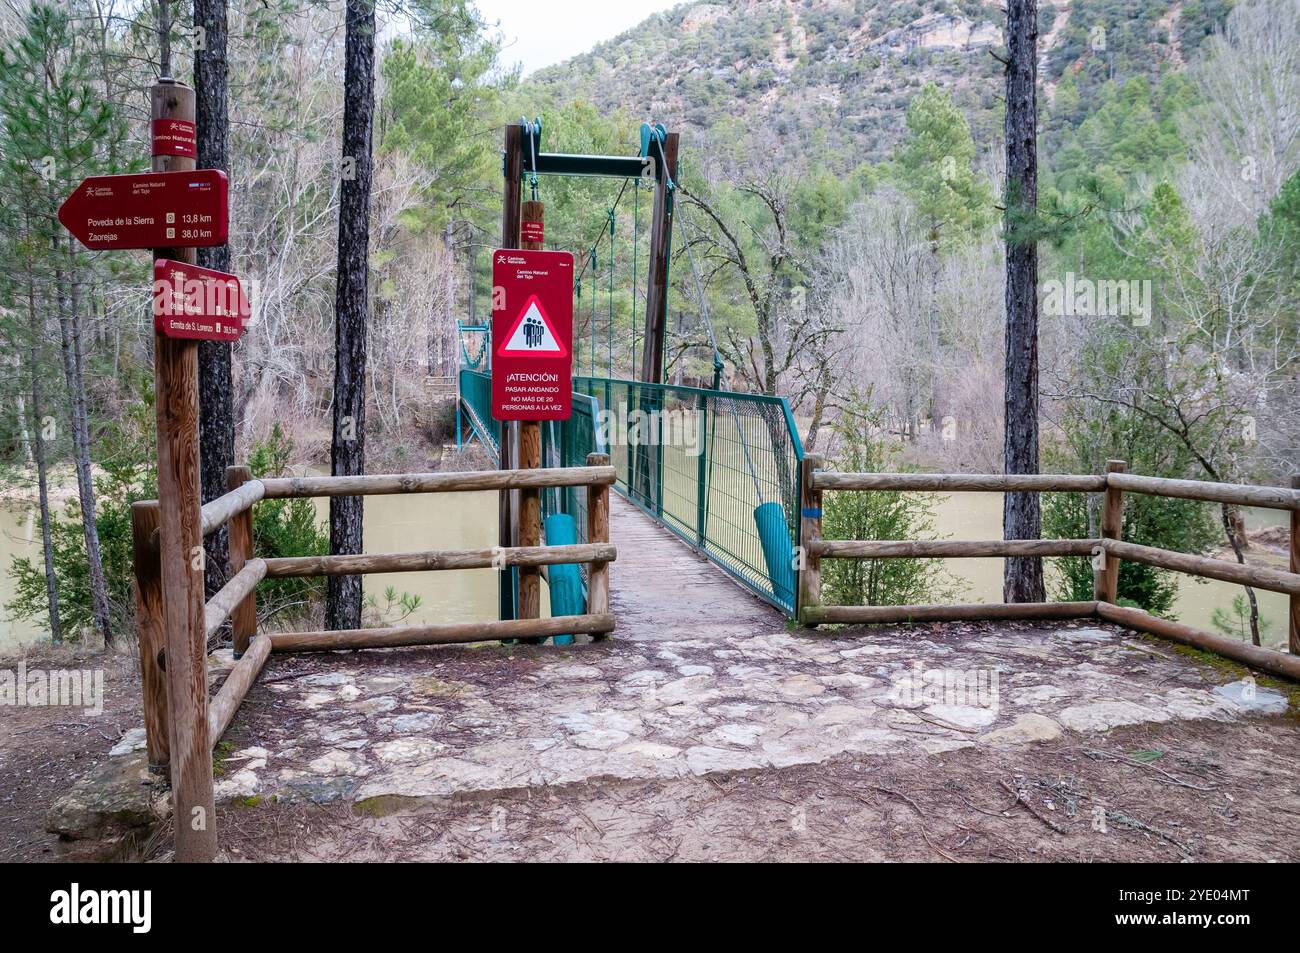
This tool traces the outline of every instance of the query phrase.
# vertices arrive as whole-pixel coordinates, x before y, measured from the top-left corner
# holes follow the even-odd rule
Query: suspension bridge
[[[537,459],[520,459],[520,425],[497,422],[492,412],[490,327],[459,323],[461,366],[457,381],[458,447],[467,439],[479,442],[502,469],[580,467],[591,453],[606,454],[616,471],[614,513],[621,529],[645,520],[660,527],[684,549],[703,557],[751,593],[792,618],[796,611],[795,555],[803,448],[790,407],[782,397],[729,392],[720,387],[722,362],[688,239],[682,242],[694,275],[698,312],[713,348],[706,358],[714,370],[711,388],[664,383],[669,270],[674,225],[684,227],[677,212],[678,138],[659,125],[642,124],[639,153],[632,158],[542,152],[540,119],[507,128],[504,156],[503,247],[541,247],[519,236],[544,234],[538,190],[539,176],[567,175],[621,178],[621,186],[601,222],[581,248],[573,286],[577,313],[572,364],[579,375],[573,379],[573,416],[540,424]],[[543,493],[540,503],[547,542],[585,542],[585,505],[580,488]],[[615,307],[617,262],[625,199],[631,206],[630,233],[622,237],[631,258],[631,293]],[[501,545],[519,543],[518,499],[503,503]],[[522,603],[517,577],[502,579],[501,618],[514,617]],[[641,255],[641,192],[652,190],[647,254]],[[647,574],[636,578],[659,591],[685,567],[683,562],[669,575]],[[697,578],[725,585],[724,575],[708,573]],[[644,287],[643,328],[636,321]],[[582,601],[575,585],[573,609]],[[643,286],[637,269],[647,267]]]

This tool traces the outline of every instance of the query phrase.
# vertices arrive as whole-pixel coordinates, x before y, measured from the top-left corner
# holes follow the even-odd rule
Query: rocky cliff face
[[[604,112],[621,108],[637,119],[652,117],[695,135],[734,136],[761,130],[787,160],[798,161],[812,154],[846,166],[886,157],[902,132],[905,106],[924,83],[934,82],[950,92],[969,118],[978,143],[995,143],[1001,123],[1002,64],[991,53],[1002,45],[1003,13],[998,3],[984,0],[734,0],[686,4],[647,19],[640,26],[567,62],[535,74],[527,82],[542,98],[588,100]],[[1207,0],[1189,13],[1179,0],[1060,0],[1040,8],[1040,82],[1047,102],[1066,71],[1082,82],[1098,83],[1138,72],[1155,77],[1166,66],[1176,66],[1227,7],[1227,0]]]

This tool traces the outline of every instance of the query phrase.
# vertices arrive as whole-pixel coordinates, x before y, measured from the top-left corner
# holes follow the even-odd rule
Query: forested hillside
[[[730,3],[692,2],[646,19],[640,26],[566,63],[539,72],[528,83],[561,101],[584,100],[603,110],[623,108],[633,115],[670,116],[678,127],[723,138],[756,137],[794,161],[829,162],[842,168],[886,158],[904,132],[904,113],[913,96],[929,81],[943,87],[967,116],[977,144],[986,145],[999,136],[1002,64],[993,57],[1003,42],[1001,6],[982,0],[742,0]],[[1040,4],[1041,83],[1050,103],[1060,87],[1062,102],[1053,111],[1049,137],[1078,127],[1106,83],[1139,76],[1155,83],[1164,72],[1181,67],[1230,8],[1227,0],[1061,0]]]

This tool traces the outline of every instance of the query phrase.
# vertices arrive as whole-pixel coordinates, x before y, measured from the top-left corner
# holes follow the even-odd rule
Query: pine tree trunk
[[[56,273],[56,282],[61,286],[59,323],[61,334],[61,349],[70,403],[75,465],[83,523],[92,601],[92,615],[107,647],[113,642],[108,598],[95,511],[94,489],[89,450],[88,416],[79,315],[79,281],[71,237],[67,236],[66,251],[69,271],[65,288],[61,276]]]
[[[336,330],[331,471],[334,476],[364,473],[364,456],[368,291],[369,204],[371,187],[375,16],[373,0],[347,0],[345,32],[345,97],[342,138],[343,176],[340,193],[336,299]],[[363,538],[363,497],[331,497],[330,510],[330,540],[332,554],[361,553]],[[360,627],[362,599],[360,576],[330,576],[327,587],[326,628],[345,629]]]
[[[194,23],[204,31],[204,48],[194,52],[198,168],[214,168],[229,172],[228,131],[227,0],[194,0]],[[234,425],[232,383],[232,343],[202,340],[199,346],[200,457],[202,499],[205,503],[226,493],[226,468],[234,464]],[[205,588],[208,599],[222,587],[229,577],[227,535],[224,525],[205,539]],[[198,265],[225,272],[231,271],[229,245],[198,249]]]
[[[29,326],[31,335],[29,357],[31,380],[30,384],[31,402],[30,408],[35,436],[33,443],[33,456],[38,478],[38,504],[40,515],[50,629],[52,640],[56,645],[62,642],[62,634],[53,550],[48,488],[47,468],[44,443],[43,398],[39,360],[41,333],[41,324],[36,303],[35,283],[29,265],[28,285]]]
[[[1037,199],[1036,105],[1037,0],[1008,0],[1005,130],[1006,150],[1006,289],[1004,470],[1008,475],[1039,472],[1038,408],[1037,283],[1037,251],[1034,227]],[[1041,558],[1006,558],[1003,599],[1008,602],[1044,601],[1045,593]],[[1006,493],[1004,503],[1004,538],[1009,539],[1035,539],[1041,536],[1041,517],[1037,493]]]

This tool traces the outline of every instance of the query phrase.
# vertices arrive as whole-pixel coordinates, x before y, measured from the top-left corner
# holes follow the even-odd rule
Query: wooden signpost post
[[[198,341],[155,334],[155,381],[158,447],[158,483],[161,575],[166,626],[166,661],[176,861],[181,862],[211,861],[216,853],[216,837],[211,745],[208,735],[208,697],[199,458]],[[155,122],[172,119],[195,122],[195,91],[180,83],[161,81],[151,89],[151,117]],[[191,156],[154,155],[153,168],[157,172],[194,170],[195,160]],[[174,260],[196,265],[195,247],[161,247],[154,250],[155,260]]]
[[[86,247],[96,250],[153,248],[155,263],[155,383],[158,454],[158,500],[137,504],[132,509],[142,676],[147,706],[150,763],[156,770],[168,765],[173,794],[176,861],[189,862],[214,860],[216,844],[212,759],[209,727],[203,543],[200,494],[198,340],[237,340],[248,320],[248,304],[236,276],[196,267],[197,247],[225,244],[228,233],[228,188],[224,172],[195,169],[195,90],[164,78],[150,90],[152,172],[85,179],[59,209],[59,219]],[[165,726],[160,703],[165,694]]]

